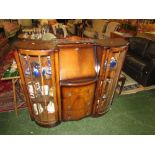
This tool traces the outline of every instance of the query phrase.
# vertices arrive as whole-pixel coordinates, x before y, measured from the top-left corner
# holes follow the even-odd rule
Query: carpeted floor
[[[0,59],[0,112],[3,112],[10,111],[14,110],[13,97],[12,81],[10,80],[1,80],[1,78],[4,72],[8,67],[8,65],[9,67],[11,63],[12,64],[14,56],[13,55],[13,51],[10,50],[5,56]],[[19,98],[18,94],[17,96],[17,100],[18,108],[25,108],[26,106],[25,102],[24,102],[23,98]]]
[[[59,125],[55,127],[51,128],[44,128],[39,126],[29,118],[28,111],[25,109],[20,111],[19,117],[17,118],[14,112],[6,113],[0,113],[0,134],[29,135],[46,135],[50,134],[59,135],[73,135],[71,134],[78,135],[154,135],[155,133],[155,90],[145,91],[139,92],[135,94],[126,95],[115,97],[111,110],[106,114],[101,117],[97,118],[90,118],[92,117],[85,118],[79,121],[75,121],[63,122]]]

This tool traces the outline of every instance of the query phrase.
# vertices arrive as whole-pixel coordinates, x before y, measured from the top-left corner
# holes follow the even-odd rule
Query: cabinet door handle
[[[88,110],[86,114],[87,116],[91,114],[90,113]]]
[[[70,91],[67,95],[68,97],[72,96],[72,93]]]
[[[72,106],[68,105],[68,109],[71,109],[71,107]]]
[[[105,93],[102,97],[103,100],[107,98],[107,95]]]
[[[88,107],[91,103],[92,102],[88,102],[87,106],[88,104]]]
[[[75,48],[76,51],[79,51],[79,48]]]
[[[71,118],[70,114],[69,116],[68,114],[67,119],[70,120]]]

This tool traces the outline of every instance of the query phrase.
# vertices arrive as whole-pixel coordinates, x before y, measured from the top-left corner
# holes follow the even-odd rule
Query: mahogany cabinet
[[[35,120],[38,124],[46,126],[53,126],[63,121],[74,120],[78,120],[88,116],[99,116],[108,111],[113,99],[117,83],[124,59],[128,45],[128,44],[125,40],[121,39],[87,40],[78,38],[78,40],[59,39],[51,41],[19,41],[14,44],[15,50],[15,56],[19,71],[29,111],[32,120]]]

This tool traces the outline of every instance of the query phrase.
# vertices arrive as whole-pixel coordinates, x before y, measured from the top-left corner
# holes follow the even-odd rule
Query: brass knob
[[[76,51],[79,51],[79,48],[75,48]]]
[[[107,97],[107,95],[105,93],[102,97],[102,99],[106,99]]]
[[[90,89],[88,89],[87,92],[90,93],[93,91]]]
[[[88,102],[88,107],[91,103],[92,102]]]
[[[71,109],[71,107],[72,106],[68,105],[68,109]]]
[[[70,114],[69,116],[68,114],[67,119],[70,120],[71,118]]]
[[[72,93],[70,92],[66,95],[70,97],[71,95],[72,97]]]
[[[88,91],[91,93],[94,91],[91,89]]]
[[[90,114],[89,110],[86,115],[89,115]]]
[[[112,81],[110,80],[112,79],[108,78],[107,77],[106,82],[110,83]]]

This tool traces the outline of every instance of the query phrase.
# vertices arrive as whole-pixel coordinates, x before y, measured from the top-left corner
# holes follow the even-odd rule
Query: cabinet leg
[[[119,96],[120,95],[123,89],[126,79],[124,76],[122,79],[121,77],[121,84],[119,92]]]
[[[15,87],[16,79],[12,79],[13,90],[13,94],[14,106],[15,111],[16,115],[17,116],[18,116],[17,103],[16,96],[16,92]]]

